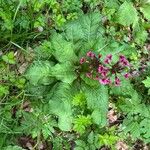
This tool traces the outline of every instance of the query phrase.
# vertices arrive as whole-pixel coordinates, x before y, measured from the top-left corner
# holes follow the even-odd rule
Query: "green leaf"
[[[87,115],[87,116],[82,115],[78,115],[78,117],[74,119],[74,125],[73,129],[79,133],[82,134],[86,131],[86,128],[92,124],[91,120],[91,116]]]
[[[143,28],[143,23],[141,22],[136,22],[138,23],[134,24],[133,31],[133,35],[136,43],[140,45],[144,45],[145,42],[148,36],[148,34],[144,27]]]
[[[105,126],[107,122],[107,118],[108,104],[108,91],[107,86],[99,85],[99,87],[95,88],[97,87],[92,87],[85,85],[83,88],[83,90],[85,94],[87,101],[87,105],[88,109],[94,110],[93,111],[92,116],[92,118],[94,122],[95,123],[102,126]]]
[[[89,42],[97,38],[99,34],[101,34],[99,31],[100,24],[101,18],[101,16],[99,12],[97,13],[90,13],[86,15],[83,15],[83,16],[79,18],[79,22],[82,30],[83,36],[83,40],[87,42]]]
[[[11,64],[15,64],[16,62],[14,56],[14,52],[10,52],[7,54],[2,56],[3,61],[5,61],[7,63]]]
[[[143,45],[147,39],[148,35],[147,31],[143,29],[141,29],[135,33],[135,42],[140,45]]]
[[[65,29],[65,33],[64,35],[68,38],[66,39],[70,40],[76,44],[78,42],[80,46],[85,48],[88,44],[88,48],[93,48],[93,47],[96,42],[95,40],[100,36],[101,38],[104,32],[104,28],[103,30],[101,23],[101,18],[102,18],[99,12],[92,12],[94,13],[85,14],[87,15],[82,15],[78,20],[70,22],[66,25],[64,31]]]
[[[112,86],[111,88],[111,92],[113,92],[110,94],[114,94],[114,95],[127,97],[132,99],[132,103],[139,103],[141,100],[139,95],[133,87],[129,80],[122,78],[121,79],[121,86],[117,87]]]
[[[140,9],[140,10],[144,15],[145,18],[149,20],[150,20],[150,4],[145,5],[147,4],[143,5]]]
[[[142,81],[144,83],[145,87],[150,88],[150,77],[146,77],[148,78]]]
[[[113,147],[113,145],[117,142],[119,138],[115,135],[110,135],[106,133],[103,135],[99,135],[99,141],[101,146],[106,145],[112,147]]]
[[[9,94],[9,87],[2,85],[0,85],[0,97],[4,96],[5,95]]]
[[[64,62],[68,61],[72,62],[77,61],[77,57],[74,52],[74,45],[72,43],[65,40],[62,35],[55,33],[54,33],[51,40],[52,44],[52,48],[54,49],[53,52],[53,54],[58,61],[60,62]]]
[[[79,40],[83,39],[83,35],[81,26],[80,25],[78,20],[74,20],[76,21],[72,21],[66,24],[64,28],[65,32],[64,36],[69,40],[73,42],[74,43],[78,42]]]
[[[150,95],[150,88],[148,91],[148,95]]]
[[[36,56],[41,59],[41,58],[46,59],[50,58],[52,54],[52,49],[51,42],[49,41],[44,41],[42,44],[34,49],[36,53]]]
[[[73,98],[72,103],[74,106],[78,106],[83,107],[86,105],[86,99],[85,95],[81,92],[76,94],[75,95]]]
[[[88,147],[87,146],[86,143],[82,140],[77,140],[75,141],[76,145],[75,150],[86,150],[84,149]]]
[[[49,107],[50,113],[54,114],[54,115],[58,116],[59,122],[58,120],[58,125],[61,130],[66,131],[70,131],[72,126],[72,117],[71,100],[72,96],[71,95],[71,86],[70,88],[69,84],[63,83],[57,83],[53,88],[51,91],[49,96],[48,97],[49,103]]]
[[[117,13],[117,18],[116,18],[118,23],[122,24],[120,25],[128,26],[135,23],[135,21],[136,23],[138,19],[137,12],[132,3],[130,2],[125,1],[120,7]]]
[[[27,79],[28,79],[31,84],[36,85],[41,84],[48,85],[50,84],[55,80],[50,76],[51,72],[51,66],[54,64],[47,61],[34,61],[36,62],[32,62],[34,63],[30,66],[25,75]]]
[[[89,78],[84,74],[82,74],[81,77],[82,79],[87,85],[92,86],[98,87],[99,86],[99,82],[96,80],[92,80]]]
[[[102,123],[103,119],[102,117],[103,117],[101,114],[103,114],[103,111],[102,111],[98,109],[94,109],[94,110],[91,115],[92,118],[94,123],[100,125]],[[105,117],[107,116],[104,116],[104,118]]]
[[[127,123],[129,124],[125,124],[124,122],[124,127],[125,125],[124,129],[125,127],[124,131],[125,133],[130,132],[130,133],[133,137],[134,138],[140,138],[140,127],[139,123],[133,120],[129,122]]]
[[[88,143],[93,144],[94,142],[94,138],[95,138],[93,130],[88,136],[88,141],[87,139]]]
[[[124,55],[128,58],[129,57],[133,54],[137,55],[135,54],[137,54],[137,50],[133,47],[132,47],[129,45],[125,43],[121,43],[121,44],[113,40],[112,40],[105,46],[103,46],[105,47],[101,49],[100,47],[98,51],[98,52],[102,54],[102,56],[103,60],[106,56],[106,55],[111,54],[113,55],[112,60],[113,62],[117,62],[119,58],[119,55]]]
[[[61,64],[56,64],[52,69],[52,70],[51,74],[57,78],[57,79],[62,81],[63,82],[68,83],[72,83],[76,78],[75,69],[74,71],[74,67],[70,62],[66,62]]]

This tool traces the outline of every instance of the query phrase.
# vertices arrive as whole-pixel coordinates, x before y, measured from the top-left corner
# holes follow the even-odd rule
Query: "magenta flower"
[[[118,76],[119,74],[123,76],[127,79],[128,78],[132,75],[129,73],[123,73],[125,70],[130,68],[130,66],[129,62],[125,56],[124,55],[120,55],[118,61],[114,64],[111,63],[112,59],[112,54],[108,54],[105,58],[104,61],[100,59],[102,56],[101,54],[95,55],[92,51],[88,51],[90,52],[87,52],[86,56],[81,58],[80,61],[81,66],[79,68],[78,72],[84,72],[86,76],[87,77],[94,80],[97,80],[101,83],[99,84],[107,85],[112,83],[113,82],[109,79],[115,75],[116,76],[113,83],[114,83],[115,86],[119,86],[121,85],[121,81]],[[85,63],[85,65],[81,65],[84,63]],[[107,65],[108,63],[109,65],[109,66]]]
[[[104,65],[99,65],[98,70],[99,73],[106,72],[110,71],[109,70],[108,68],[103,66]]]
[[[105,64],[109,64],[110,63],[112,59],[112,55],[110,54],[108,55],[107,55],[104,61]]]
[[[102,65],[101,64],[98,68],[98,72],[104,77],[106,77],[108,72],[109,72],[109,69],[105,67]]]
[[[83,64],[86,60],[83,56],[80,60],[80,64]]]
[[[121,84],[121,82],[119,78],[117,76],[115,79],[115,86],[120,86]]]
[[[122,60],[127,58],[126,57],[122,55],[120,55],[120,59]]]
[[[95,56],[95,55],[92,51],[88,51],[90,52],[87,52],[87,56],[93,59]]]
[[[108,78],[102,78],[104,79],[100,79],[99,82],[104,85],[110,84],[111,82],[112,81]]]
[[[99,73],[103,72],[104,65],[103,67],[103,65],[99,65],[98,70]]]
[[[105,57],[108,58],[110,60],[112,60],[112,54],[109,54]]]
[[[131,75],[129,73],[125,73],[127,74],[124,74],[124,76],[126,79],[130,77]]]
[[[128,61],[125,56],[121,55],[120,56],[119,61],[122,66],[130,66],[129,62]]]
[[[108,72],[103,72],[100,74],[104,77],[106,77]]]
[[[105,64],[109,64],[110,62],[110,61],[107,57],[104,61]]]

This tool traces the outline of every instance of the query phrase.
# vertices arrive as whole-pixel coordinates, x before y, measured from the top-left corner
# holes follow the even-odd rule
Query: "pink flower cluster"
[[[130,64],[126,57],[122,55],[119,56],[118,61],[114,64],[113,65],[112,58],[113,58],[112,54],[107,55],[104,60],[101,59],[102,55],[100,53],[97,57],[96,54],[91,51],[88,52],[87,52],[86,56],[81,58],[80,61],[81,66],[85,66],[83,67],[87,69],[85,70],[84,70],[87,77],[92,79],[97,80],[102,84],[104,85],[113,84],[116,86],[120,86],[121,85],[121,81],[119,77],[121,75],[123,75],[126,79],[130,77],[131,76],[130,73],[126,72],[124,72],[130,68]]]

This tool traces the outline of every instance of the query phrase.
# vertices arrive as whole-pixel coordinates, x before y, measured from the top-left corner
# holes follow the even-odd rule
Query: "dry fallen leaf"
[[[116,119],[118,118],[114,110],[112,108],[110,111],[109,109],[107,116],[110,123],[113,123],[118,120]]]
[[[21,74],[23,74],[26,70],[28,66],[28,62],[27,62],[25,63],[24,63],[19,67],[18,72]]]
[[[128,150],[128,148],[127,144],[123,141],[118,141],[116,145],[116,149],[119,150]]]

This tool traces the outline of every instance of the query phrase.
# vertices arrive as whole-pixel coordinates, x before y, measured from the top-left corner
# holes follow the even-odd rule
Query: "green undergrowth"
[[[105,148],[114,150],[118,150],[117,143],[122,140],[128,147],[128,149],[132,149],[135,142],[139,140],[148,145],[150,142],[150,75],[149,65],[150,55],[149,51],[150,7],[149,1],[131,0],[113,0],[115,1],[105,0],[101,1],[95,0],[66,0],[60,1],[52,0],[34,1],[26,0],[1,0],[0,3],[0,136],[0,149],[8,150],[37,149],[67,150],[71,149],[78,150],[95,150]],[[102,60],[110,53],[113,57],[113,62],[117,62],[119,56],[124,55],[130,62],[132,66],[131,70],[132,78],[128,79],[122,78],[121,86],[116,87],[113,85],[103,85],[96,81],[92,80],[86,76],[84,70],[81,71],[80,59],[90,51],[102,55]],[[112,108],[117,115],[117,120],[111,124],[108,114]]]

